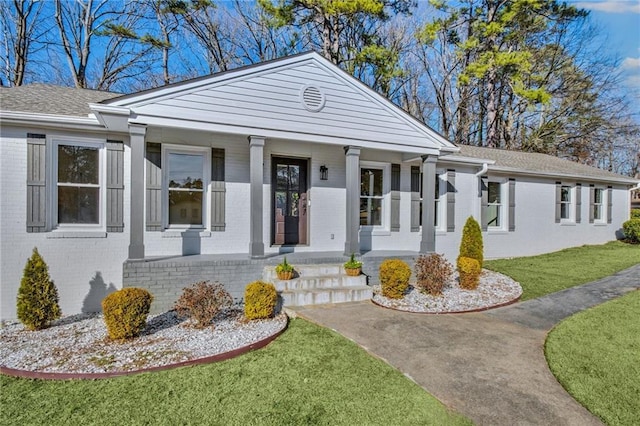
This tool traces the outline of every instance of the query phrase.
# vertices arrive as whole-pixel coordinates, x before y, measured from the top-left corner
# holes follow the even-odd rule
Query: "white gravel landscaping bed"
[[[286,314],[280,314],[273,319],[245,321],[240,310],[231,310],[215,319],[213,328],[196,329],[181,321],[173,311],[149,317],[146,327],[140,337],[122,343],[110,341],[107,337],[106,329],[102,316],[98,314],[85,314],[66,317],[52,323],[51,327],[40,331],[28,331],[19,323],[4,324],[0,331],[0,366],[22,370],[52,373],[97,373],[129,371],[158,367],[220,354],[244,347],[272,336],[283,330],[287,324]]]
[[[483,269],[478,288],[474,290],[466,290],[459,287],[458,282],[458,273],[455,272],[441,296],[433,296],[425,294],[410,285],[408,292],[403,299],[390,299],[382,296],[380,286],[375,286],[373,300],[377,304],[390,308],[404,311],[424,313],[448,313],[481,310],[511,302],[519,298],[522,293],[522,288],[518,283],[509,277],[499,273]]]

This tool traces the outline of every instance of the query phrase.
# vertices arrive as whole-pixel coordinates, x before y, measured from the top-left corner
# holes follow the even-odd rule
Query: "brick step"
[[[313,276],[294,278],[290,280],[280,280],[276,279],[272,281],[275,286],[277,291],[302,290],[308,290],[327,289],[339,287],[356,287],[366,285],[366,275],[355,276],[339,275],[333,275]]]
[[[312,264],[308,265],[304,264],[294,265],[293,264],[295,272],[294,278],[307,277],[319,277],[327,275],[346,275],[343,264]],[[273,282],[278,279],[275,270],[275,266],[265,266],[263,272],[263,279],[268,282]]]
[[[333,303],[342,303],[369,300],[373,295],[373,289],[369,286],[346,287],[338,287],[322,289],[308,290],[289,290],[280,292],[284,306],[298,306]]]

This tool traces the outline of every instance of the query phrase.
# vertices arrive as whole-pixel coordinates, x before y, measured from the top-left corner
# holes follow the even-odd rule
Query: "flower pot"
[[[277,272],[277,276],[279,280],[288,280],[292,279],[294,272],[292,271],[280,271],[282,272]]]
[[[357,268],[345,268],[345,271],[348,276],[359,276],[361,273],[361,267]]]

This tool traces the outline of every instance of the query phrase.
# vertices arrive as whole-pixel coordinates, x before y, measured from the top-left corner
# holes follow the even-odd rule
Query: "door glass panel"
[[[94,148],[82,146],[58,145],[58,183],[99,184],[99,155],[98,148]]]
[[[204,159],[203,155],[195,154],[169,153],[169,188],[203,189],[203,168]]]
[[[290,165],[288,171],[289,171],[290,187],[291,190],[295,190],[297,191],[299,189],[300,181],[299,177],[300,173],[300,167],[296,165]]]
[[[286,206],[287,193],[284,191],[277,191],[275,194],[275,204],[276,212],[277,214],[286,215],[287,211]]]
[[[290,192],[290,216],[295,217],[299,216],[299,200],[300,196],[299,193],[295,192],[291,191],[293,192]]]
[[[169,191],[169,224],[190,225],[202,225],[202,192],[182,191]]]
[[[288,174],[288,166],[284,164],[278,164],[276,172],[277,186],[277,190],[284,190],[288,189],[288,183],[289,179]]]

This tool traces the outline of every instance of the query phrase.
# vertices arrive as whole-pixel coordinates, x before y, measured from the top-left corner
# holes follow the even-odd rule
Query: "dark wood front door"
[[[307,244],[307,160],[290,158],[272,157],[272,225],[272,243],[276,245],[284,245]]]

